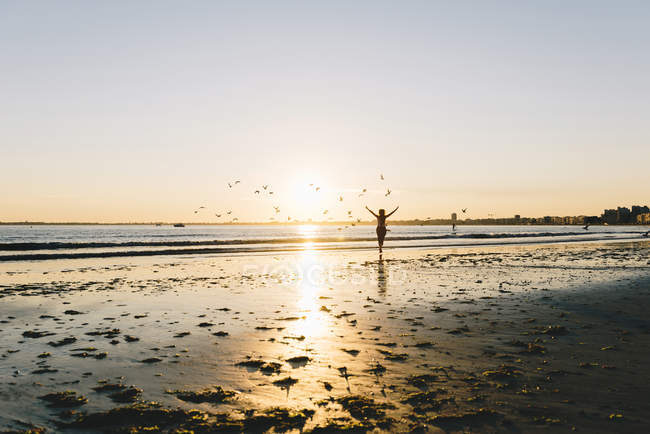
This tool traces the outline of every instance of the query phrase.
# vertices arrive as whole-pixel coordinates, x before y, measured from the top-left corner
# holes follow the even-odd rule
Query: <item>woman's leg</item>
[[[379,251],[382,252],[383,245],[386,233],[386,228],[384,227],[379,226],[376,230],[377,235],[378,239]]]

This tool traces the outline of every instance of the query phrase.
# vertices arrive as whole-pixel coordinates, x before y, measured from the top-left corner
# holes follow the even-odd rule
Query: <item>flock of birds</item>
[[[271,188],[270,184],[266,184],[252,191],[254,195],[266,195],[270,197],[274,195],[274,191]],[[273,205],[274,215],[268,218],[271,221],[278,221],[277,214],[282,213],[279,205]],[[308,184],[308,186],[313,193],[318,193],[321,191],[321,187],[313,183]],[[234,223],[239,221],[238,217],[232,216],[233,210],[229,210],[225,212],[225,216],[231,216],[230,223]],[[227,183],[228,189],[232,189],[241,184],[241,180],[235,180]],[[198,214],[204,210],[208,210],[206,206],[199,206],[194,212],[194,214]],[[355,219],[352,210],[347,210],[346,218],[350,219]],[[368,189],[363,187],[358,195],[359,198],[368,193]],[[390,196],[392,192],[391,188],[387,188],[384,194],[384,198]],[[213,215],[219,219],[224,216],[224,212],[217,212]],[[344,196],[339,194],[337,198],[338,202],[344,202]],[[329,214],[329,209],[322,209],[322,215],[325,216]],[[356,218],[356,222],[351,222],[350,225],[354,226],[362,220],[360,218]],[[385,181],[384,175],[380,173],[379,178],[381,181]],[[287,221],[292,221],[292,217],[287,215]],[[333,220],[333,217],[328,217],[328,220]]]
[[[261,189],[254,189],[253,194],[258,195],[267,194],[269,197],[274,195],[274,191],[271,189],[269,184],[261,185]],[[321,187],[312,183],[307,186],[315,193],[320,193]],[[235,180],[227,183],[228,188],[231,189],[241,183],[241,180]],[[282,213],[279,205],[273,205],[273,209],[276,215]],[[358,196],[359,198],[367,194],[367,188],[361,188]],[[355,218],[351,210],[347,210],[346,218],[350,219]],[[198,209],[194,210],[194,214],[197,214],[208,207],[204,206],[200,206]],[[391,195],[392,191],[388,186],[383,196],[387,197]],[[235,223],[239,221],[238,217],[231,217],[230,223]],[[356,222],[351,222],[350,226],[356,226],[356,223],[362,222],[360,218],[356,218]],[[223,211],[214,214],[215,217],[220,218],[224,215]],[[587,222],[583,228],[585,231],[589,231],[590,222]],[[454,222],[451,229],[452,233],[456,233],[456,223]],[[329,209],[324,209],[321,214],[325,216],[329,214]],[[344,196],[338,195],[338,202],[344,202]],[[225,215],[232,216],[233,210],[226,210]],[[644,237],[649,237],[650,231],[640,234]],[[466,214],[468,208],[461,208],[462,214]],[[380,174],[378,179],[385,181],[384,175]],[[268,220],[277,221],[276,217],[272,216]],[[292,217],[287,215],[287,222],[292,221]],[[333,220],[333,217],[328,217],[328,220]],[[431,217],[427,217],[427,220],[431,220]],[[488,214],[489,218],[494,215]],[[345,228],[349,227],[346,224]],[[337,228],[340,230],[343,228]]]

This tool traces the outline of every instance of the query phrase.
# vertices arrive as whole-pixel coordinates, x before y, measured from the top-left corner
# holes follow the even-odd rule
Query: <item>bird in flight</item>
[[[316,191],[318,192],[320,189],[320,187],[316,187],[315,190]]]
[[[234,181],[234,183],[235,185],[240,183],[242,181],[239,180],[238,180]]]
[[[236,217],[232,219],[233,222],[238,221],[238,217],[237,219]]]
[[[382,174],[380,174],[380,179],[383,180],[384,180],[384,175]]]
[[[233,212],[230,210],[226,212],[228,213],[227,214],[229,215]]]
[[[389,189],[387,189],[387,191],[385,195],[386,197],[390,195],[391,194],[391,190]]]
[[[269,186],[270,185],[264,185],[261,187],[265,190],[267,190]]]
[[[339,201],[343,201],[343,196],[339,196]]]
[[[221,214],[215,214],[216,217],[220,218],[221,216]]]
[[[273,207],[276,213],[280,213],[280,209],[279,206],[275,206]]]
[[[254,193],[256,194],[260,194],[260,190],[255,190]]]
[[[273,195],[274,193],[275,192],[271,191],[270,190],[269,195]]]
[[[231,188],[232,188],[232,184],[230,183],[228,183],[228,187]]]
[[[201,206],[197,209],[202,209],[207,208],[205,206]]]
[[[194,212],[195,214],[198,213],[198,210],[195,210]]]
[[[460,210],[464,213],[466,213],[467,208],[465,208]]]
[[[324,210],[323,213],[324,215],[328,213],[328,210]]]

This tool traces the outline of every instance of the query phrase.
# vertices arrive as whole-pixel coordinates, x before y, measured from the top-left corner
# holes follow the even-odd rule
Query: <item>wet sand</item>
[[[650,426],[650,367],[650,242],[626,242],[441,249],[387,249],[381,261],[375,251],[328,252],[318,251],[284,254],[95,259],[1,263],[0,277],[0,429],[21,431],[40,426],[50,431],[211,431],[396,432],[528,432],[532,431],[643,432]]]

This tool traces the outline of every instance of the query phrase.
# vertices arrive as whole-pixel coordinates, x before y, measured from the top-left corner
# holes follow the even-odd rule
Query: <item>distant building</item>
[[[650,224],[650,212],[645,212],[647,213],[642,213],[637,215],[636,219],[636,223],[639,224],[643,224],[645,225]]]
[[[644,206],[632,205],[631,210],[630,223],[636,223],[638,220],[638,216],[646,213],[650,213],[650,208],[649,210],[648,206]]]
[[[452,221],[456,221],[457,219],[457,213],[452,213],[451,215],[451,219]]]
[[[629,208],[625,207],[618,207],[617,210],[617,223],[622,224],[628,223],[630,222],[631,212]]]
[[[617,222],[617,210],[613,209],[606,209],[601,216],[603,223],[610,224],[616,224]]]
[[[517,221],[517,222],[521,220],[521,216],[519,214],[515,214],[514,217],[515,221]]]

